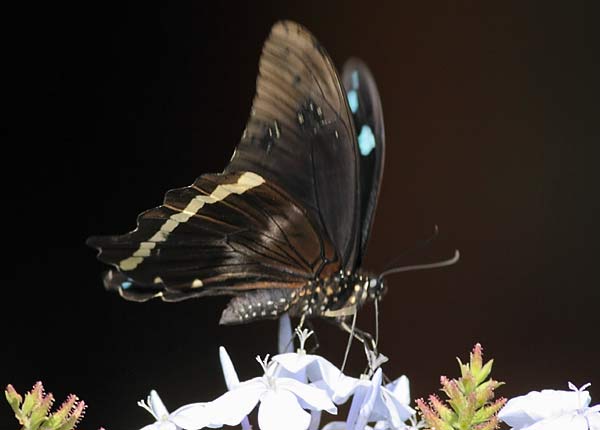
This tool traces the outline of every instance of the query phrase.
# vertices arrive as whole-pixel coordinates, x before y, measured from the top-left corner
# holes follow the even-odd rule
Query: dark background
[[[569,379],[578,385],[592,381],[592,395],[600,401],[598,234],[599,70],[597,12],[582,2],[559,7],[530,2],[489,5],[433,2],[422,6],[356,1],[305,1],[282,7],[279,2],[210,7],[199,1],[192,6],[58,6],[2,11],[3,120],[2,171],[2,320],[4,324],[0,382],[24,391],[40,378],[60,401],[73,391],[90,405],[82,428],[136,429],[152,420],[135,402],[155,387],[171,410],[185,403],[210,400],[224,391],[216,347],[226,345],[243,379],[260,374],[253,356],[276,351],[276,325],[272,322],[221,328],[217,323],[226,299],[213,298],[176,304],[127,302],[103,290],[99,276],[103,267],[83,244],[88,235],[123,233],[133,228],[137,213],[160,203],[165,190],[190,184],[201,173],[222,171],[242,131],[251,105],[261,45],[275,20],[289,18],[306,25],[320,40],[339,67],[348,56],[359,56],[369,64],[378,83],[385,113],[387,141],[386,170],[366,267],[376,270],[430,234],[434,224],[440,225],[440,237],[427,251],[406,260],[414,263],[449,256],[455,247],[463,253],[461,263],[450,269],[399,275],[389,279],[390,288],[382,306],[382,351],[392,359],[384,369],[391,378],[407,373],[415,398],[437,390],[439,374],[457,375],[456,356],[466,359],[474,342],[482,342],[487,356],[495,358],[494,376],[508,383],[499,392],[509,397],[544,388],[565,389]],[[319,325],[321,353],[340,365],[346,337],[332,327]],[[17,428],[7,405],[0,406],[0,429]],[[354,347],[348,372],[357,375],[364,365],[359,348]],[[373,318],[372,309],[362,312],[358,321],[368,328]]]

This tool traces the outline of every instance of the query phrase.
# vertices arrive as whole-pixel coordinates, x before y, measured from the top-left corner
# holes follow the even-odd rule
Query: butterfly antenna
[[[452,258],[433,263],[404,266],[389,269],[381,273],[378,278],[378,282],[386,276],[393,274],[404,272],[431,269],[445,267],[453,265],[458,262],[460,258],[460,254],[458,250],[455,250],[455,254]]]
[[[429,237],[422,241],[418,243],[412,248],[400,253],[394,260],[387,264],[385,268],[384,267],[384,272],[390,269],[394,266],[397,265],[401,258],[407,255],[418,251],[426,247],[430,244],[438,237],[439,233],[439,229],[436,223],[433,233]]]
[[[355,310],[352,321],[351,330],[350,330],[348,342],[346,348],[345,353],[340,372],[340,374],[342,374],[345,368],[346,363],[348,358],[352,342],[354,337],[354,333],[356,324],[357,314],[358,312]]]

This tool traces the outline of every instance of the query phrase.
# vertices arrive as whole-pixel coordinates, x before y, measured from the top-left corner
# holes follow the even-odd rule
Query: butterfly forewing
[[[358,232],[359,199],[357,145],[351,117],[345,94],[333,64],[320,44],[306,29],[292,22],[282,22],[275,25],[264,46],[259,65],[256,94],[253,103],[250,117],[242,138],[226,171],[251,170],[278,184],[294,197],[304,207],[334,245],[345,269],[353,270],[359,241]]]

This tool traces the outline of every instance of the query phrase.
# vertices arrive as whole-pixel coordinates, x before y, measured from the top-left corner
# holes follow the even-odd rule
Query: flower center
[[[310,336],[314,334],[314,332],[307,329],[300,329],[298,326],[295,330],[296,334],[298,337],[300,344],[297,353],[301,355],[306,354],[305,345],[306,342]]]
[[[581,393],[591,386],[591,383],[587,383],[582,386],[578,389],[573,383],[569,382],[568,384],[570,389],[573,391],[577,392],[578,398],[578,412],[582,413],[585,409],[582,398]]]
[[[263,369],[264,373],[263,380],[267,388],[275,390],[276,388],[276,379],[274,376],[274,371],[277,365],[277,363],[273,361],[269,361],[271,356],[268,353],[263,360],[260,356],[256,356],[256,359]]]

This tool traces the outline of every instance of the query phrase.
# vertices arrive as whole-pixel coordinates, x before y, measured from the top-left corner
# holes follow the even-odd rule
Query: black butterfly
[[[223,173],[202,175],[191,186],[167,192],[163,205],[139,215],[137,229],[125,235],[93,237],[88,240],[89,245],[98,249],[100,260],[115,267],[103,278],[106,288],[117,290],[126,300],[143,301],[156,297],[171,301],[214,295],[234,295],[223,314],[221,324],[232,324],[277,317],[286,312],[293,316],[343,317],[351,314],[368,299],[378,299],[384,289],[381,277],[368,276],[360,268],[366,250],[377,202],[384,161],[384,126],[379,94],[369,70],[360,60],[350,60],[344,66],[341,81],[326,51],[306,29],[288,21],[275,24],[264,46],[260,61],[256,92],[249,120],[233,156]]]

